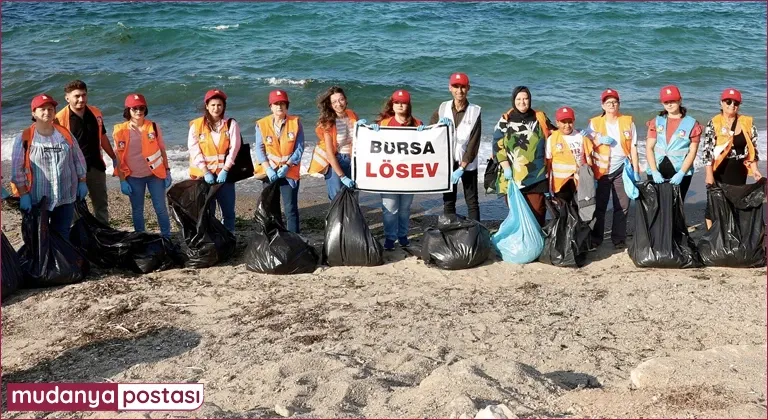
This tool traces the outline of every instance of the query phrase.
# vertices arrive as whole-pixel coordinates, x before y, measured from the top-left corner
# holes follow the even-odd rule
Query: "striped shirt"
[[[30,165],[33,181],[30,192],[30,197],[33,205],[37,204],[44,196],[49,198],[49,211],[59,206],[75,202],[77,190],[78,181],[85,178],[87,170],[85,159],[79,147],[76,143],[71,147],[60,133],[55,130],[51,136],[43,136],[36,129],[29,150]],[[24,166],[24,150],[20,134],[14,143],[12,155],[12,181],[17,185],[27,185],[26,170]]]
[[[350,121],[348,117],[345,117],[340,119],[336,118],[336,124],[335,124],[337,132],[336,140],[337,144],[337,149],[338,153],[343,154],[350,154],[352,147],[352,131],[349,126]]]

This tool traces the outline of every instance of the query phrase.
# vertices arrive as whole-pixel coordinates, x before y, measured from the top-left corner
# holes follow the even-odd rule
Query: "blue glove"
[[[125,195],[126,195],[130,196],[132,192],[132,189],[130,185],[127,181],[123,180],[124,181],[120,181],[121,192]]]
[[[461,178],[465,170],[463,167],[459,166],[459,168],[457,169],[452,173],[451,180],[453,184],[457,184]]]
[[[601,136],[599,143],[605,145],[609,145],[611,144],[615,141],[612,137],[608,136]]]
[[[171,186],[172,182],[172,177],[170,171],[167,171],[166,176],[166,177],[164,180],[164,188],[167,189]]]
[[[368,123],[366,119],[358,119],[355,124],[356,126],[360,126]]]
[[[350,178],[346,176],[343,176],[340,180],[347,188],[352,189],[355,187],[355,181]]]
[[[450,126],[452,123],[452,122],[449,118],[445,117],[443,117],[439,119],[438,124],[442,124]]]
[[[285,178],[286,175],[289,169],[289,167],[288,165],[284,165],[277,169],[277,176],[280,178]]]
[[[83,200],[86,196],[88,192],[87,184],[84,182],[79,182],[77,188],[77,194],[76,196],[78,200]]]
[[[504,168],[504,178],[507,180],[511,180],[512,178],[512,172],[511,168]]]
[[[216,180],[214,176],[211,172],[206,172],[204,176],[204,179],[206,183],[210,184],[214,184],[216,181]]]
[[[31,199],[31,198],[29,194],[25,194],[20,197],[20,209],[24,211],[30,211],[32,206]]]
[[[424,130],[425,129],[425,125],[422,124],[417,127],[417,131],[419,131],[419,132]]]
[[[10,194],[3,186],[2,188],[2,199],[4,200],[10,196]]]
[[[640,182],[641,178],[640,177],[640,173],[638,172],[634,172],[633,177],[634,175],[634,181],[636,182]]]
[[[685,175],[683,171],[679,171],[670,179],[670,183],[674,185],[678,185],[682,182],[683,178]]]
[[[380,125],[375,123],[371,125],[370,124],[370,128],[375,131],[378,132],[380,129]]]
[[[221,170],[216,180],[217,183],[222,184],[220,183],[225,183],[227,178],[228,173],[229,172],[225,170]]]
[[[664,179],[662,175],[661,175],[659,171],[652,171],[652,173],[651,173],[653,181],[658,184],[663,183],[664,183]]]
[[[269,180],[269,182],[275,182],[278,178],[278,176],[274,169],[270,167],[267,168],[266,173]]]

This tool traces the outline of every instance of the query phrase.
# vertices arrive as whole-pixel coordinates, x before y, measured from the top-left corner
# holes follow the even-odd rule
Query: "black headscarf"
[[[513,91],[511,98],[513,107],[511,111],[508,116],[508,121],[518,123],[524,123],[536,121],[536,115],[532,105],[532,98],[531,94],[529,90],[526,86],[516,86]],[[527,92],[529,99],[529,107],[527,111],[523,113],[518,110],[515,106],[515,97],[521,92]]]

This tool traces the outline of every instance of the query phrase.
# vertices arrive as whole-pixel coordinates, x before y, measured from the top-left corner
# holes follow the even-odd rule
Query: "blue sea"
[[[151,118],[164,130],[175,181],[187,177],[186,139],[189,120],[200,116],[204,91],[221,88],[229,95],[227,114],[241,122],[246,141],[253,142],[253,120],[268,114],[267,95],[274,88],[286,89],[291,98],[290,112],[303,117],[307,142],[304,159],[306,171],[315,139],[313,127],[318,115],[314,99],[329,86],[339,85],[346,90],[351,108],[364,118],[372,119],[393,91],[402,87],[412,93],[414,115],[427,120],[442,100],[448,100],[447,77],[454,71],[466,72],[471,80],[470,100],[483,107],[481,161],[489,157],[491,133],[499,116],[511,106],[510,93],[516,85],[527,85],[532,92],[533,107],[553,116],[558,106],[569,105],[575,109],[578,127],[600,111],[600,92],[609,86],[621,92],[621,112],[635,116],[640,139],[645,137],[644,123],[660,110],[658,88],[671,83],[680,86],[688,112],[704,124],[718,111],[720,92],[727,87],[739,88],[745,97],[741,112],[755,117],[759,129],[761,161],[766,155],[766,3],[722,2],[392,2],[276,3],[212,2],[110,2],[26,3],[2,2],[2,161],[10,161],[13,138],[30,123],[29,102],[34,95],[47,91],[64,104],[63,84],[78,77],[89,85],[89,102],[101,108],[110,134],[112,125],[121,122],[125,94],[137,91],[147,96]]]

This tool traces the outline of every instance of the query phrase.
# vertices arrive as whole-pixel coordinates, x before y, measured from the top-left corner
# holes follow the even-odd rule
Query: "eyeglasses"
[[[602,104],[606,105],[617,105],[620,103],[617,101],[607,101]]]
[[[143,106],[140,106],[136,107],[130,107],[131,111],[136,112],[146,112],[146,110],[147,108]]]
[[[728,105],[740,106],[740,102],[735,100],[733,100],[729,98],[730,99],[725,99],[724,102]]]

